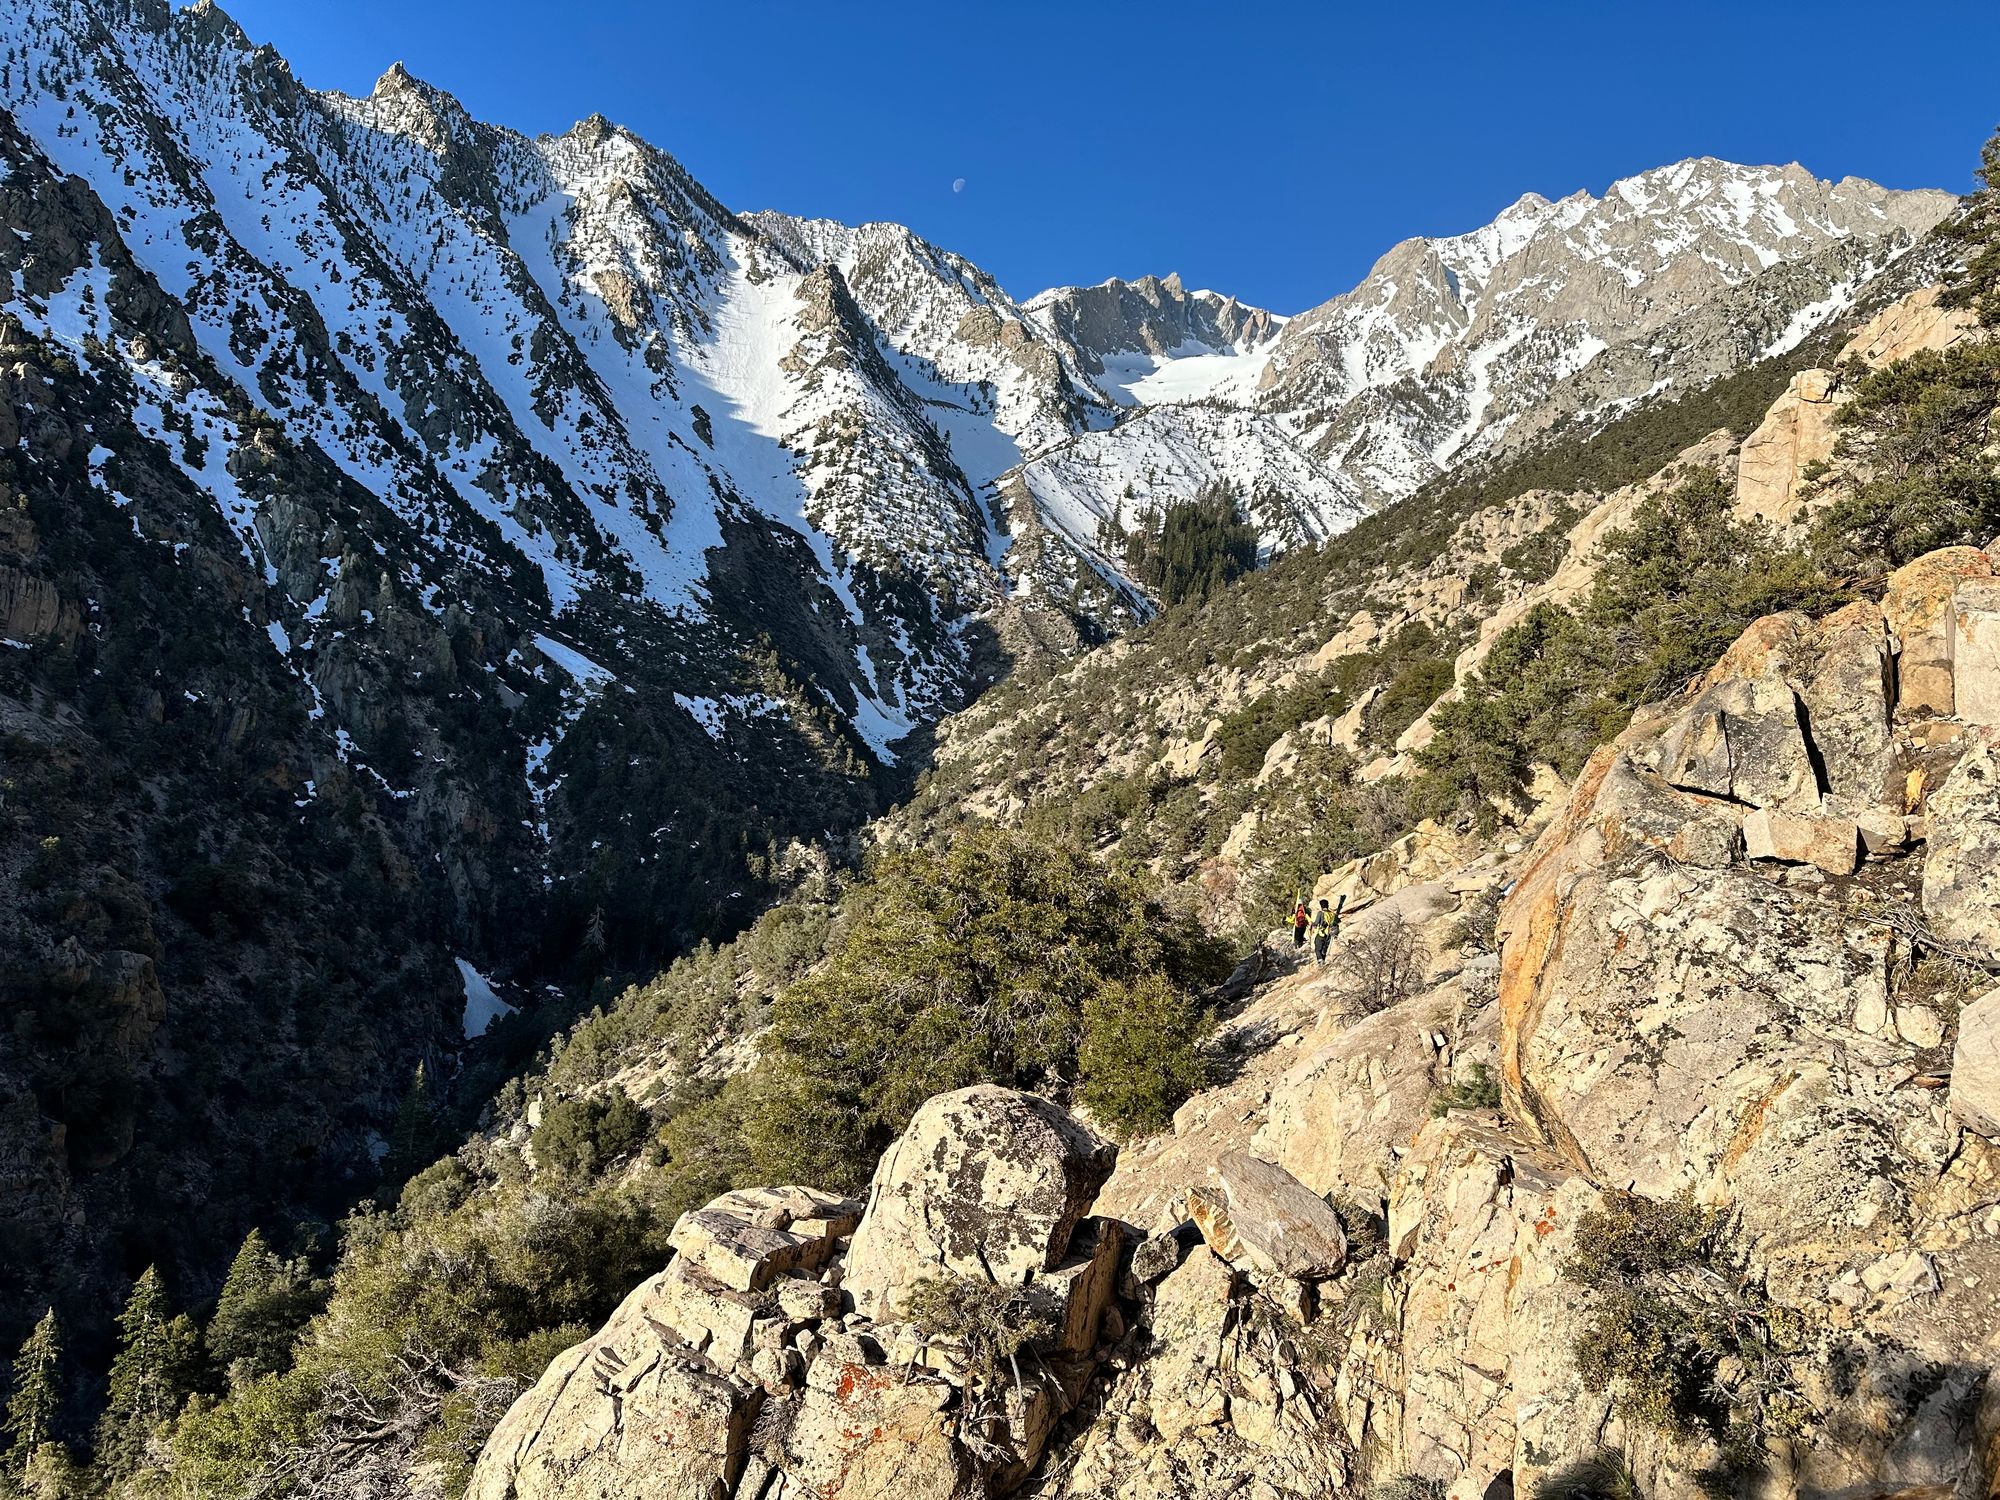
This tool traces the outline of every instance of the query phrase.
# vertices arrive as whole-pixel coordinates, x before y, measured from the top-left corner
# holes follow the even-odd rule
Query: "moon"
[[[954,179],[951,185],[951,189],[954,194],[962,193],[966,185],[966,178],[959,177]]]

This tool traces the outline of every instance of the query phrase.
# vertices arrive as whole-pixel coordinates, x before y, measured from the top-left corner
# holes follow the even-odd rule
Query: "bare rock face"
[[[1561,1282],[1558,1268],[1572,1249],[1577,1221],[1599,1198],[1591,1184],[1494,1124],[1473,1115],[1453,1115],[1426,1125],[1417,1136],[1390,1202],[1390,1245],[1403,1266],[1400,1303],[1402,1379],[1382,1411],[1369,1414],[1374,1431],[1393,1441],[1408,1472],[1457,1481],[1450,1493],[1476,1500],[1499,1474],[1511,1471],[1519,1493],[1534,1494],[1537,1485],[1594,1448],[1608,1416],[1609,1398],[1579,1390],[1568,1353],[1588,1314],[1572,1290]],[[1368,1366],[1350,1355],[1347,1387],[1359,1395]]]
[[[1950,1093],[1951,1111],[1967,1128],[1991,1139],[2000,1140],[2000,989],[1990,990],[1960,1011],[1953,1054]]]
[[[1425,1000],[1386,1009],[1349,1027],[1295,1065],[1272,1091],[1269,1119],[1252,1142],[1253,1149],[1278,1163],[1315,1193],[1331,1192],[1370,1201],[1380,1197],[1395,1170],[1395,1152],[1415,1133],[1426,1112],[1435,1055],[1425,1017],[1413,1013]]]
[[[925,1278],[947,1273],[1021,1285],[1058,1267],[1069,1248],[1071,1235],[1114,1168],[1117,1149],[1045,1099],[989,1085],[979,1085],[929,1100],[878,1167],[847,1263],[845,1285],[861,1310],[875,1317],[895,1317],[912,1287]]]
[[[1947,309],[1940,305],[1942,287],[1930,286],[1908,295],[1869,320],[1853,335],[1836,356],[1835,364],[1855,360],[1876,369],[1923,350],[1944,350],[1962,341],[1976,329],[1976,318],[1970,309]]]
[[[2000,1271],[1999,1220],[1980,1217],[2000,1181],[2000,1156],[1980,1132],[2000,1126],[2000,1009],[1984,998],[1953,1018],[1910,974],[1903,932],[1924,928],[1969,950],[2000,951],[2000,732],[1950,719],[1982,665],[1956,648],[1960,621],[1983,609],[1991,562],[1969,547],[1919,558],[1891,578],[1882,607],[1855,604],[1818,623],[1782,616],[1753,624],[1683,708],[1641,715],[1621,739],[1598,750],[1530,857],[1502,912],[1501,1057],[1505,1114],[1542,1163],[1595,1185],[1661,1199],[1683,1191],[1730,1214],[1732,1241],[1775,1301],[1799,1311],[1809,1332],[1796,1364],[1819,1412],[1811,1438],[1788,1451],[1781,1471],[1800,1494],[1884,1482],[1959,1483],[1979,1425],[1978,1386],[1997,1359],[1987,1278]],[[1577,1400],[1534,1402],[1535,1350],[1519,1345],[1468,1364],[1508,1375],[1497,1401],[1589,1425]],[[1794,781],[1731,752],[1744,719],[1781,759],[1804,757],[1821,779],[1820,805],[1781,805]],[[1446,1413],[1418,1414],[1418,1391],[1450,1370],[1449,1358],[1418,1359],[1405,1341],[1407,1443],[1447,1441]],[[1743,839],[1734,858],[1696,863],[1673,852],[1722,817],[1736,819]],[[1654,1454],[1651,1493],[1683,1493],[1698,1462]],[[1417,1263],[1424,1239],[1391,1200],[1391,1249]],[[1575,1445],[1522,1432],[1513,1478],[1531,1477],[1522,1456]],[[1422,1156],[1427,1127],[1399,1182],[1437,1172]],[[1482,1339],[1469,1327],[1444,1347],[1469,1356]],[[1951,1045],[1951,1108],[1935,1093]],[[1902,828],[1906,795],[1924,814]],[[1462,1292],[1470,1258],[1453,1263]],[[1459,1410],[1480,1405],[1461,1384]],[[1564,1223],[1558,1194],[1550,1236]]]
[[[1099,1418],[1078,1437],[1034,1493],[1038,1500],[1217,1500],[1249,1496],[1264,1500],[1317,1500],[1346,1494],[1355,1474],[1346,1436],[1330,1417],[1331,1392],[1315,1386],[1295,1343],[1279,1336],[1255,1282],[1204,1244],[1196,1244],[1179,1265],[1159,1281],[1149,1297],[1144,1338],[1112,1362],[1116,1373],[1101,1396]],[[1262,1337],[1243,1337],[1244,1319],[1255,1316]]]
[[[1984,726],[2000,725],[2000,579],[1968,579],[1960,583],[1952,595],[1952,656],[1954,687],[1954,714],[1966,723]]]
[[[1839,408],[1838,377],[1832,370],[1808,369],[1793,376],[1787,389],[1741,446],[1734,511],[1740,519],[1760,519],[1781,525],[1793,520],[1803,504],[1804,475],[1809,465],[1827,460],[1833,451],[1836,434],[1835,415]]]
[[[1970,747],[1926,801],[1928,841],[1922,876],[1923,908],[1938,932],[1989,955],[2000,954],[2000,757],[1995,754],[2000,732],[1989,731],[1973,736]]]

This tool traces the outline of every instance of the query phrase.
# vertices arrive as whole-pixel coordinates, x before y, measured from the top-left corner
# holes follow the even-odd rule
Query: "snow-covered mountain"
[[[158,0],[28,0],[0,21],[9,54],[0,99],[57,167],[88,180],[110,206],[133,256],[187,312],[201,348],[258,403],[436,546],[411,577],[449,597],[444,568],[474,568],[509,581],[555,634],[591,612],[697,622],[717,614],[709,560],[732,526],[776,527],[806,543],[812,585],[832,590],[851,669],[827,689],[872,753],[956,703],[967,670],[967,623],[1014,599],[1066,597],[1091,573],[1104,601],[1132,593],[1078,527],[1226,473],[1287,495],[1259,513],[1269,547],[1332,533],[1463,456],[1797,339],[1950,206],[1947,196],[1820,182],[1803,172],[1691,161],[1553,204],[1532,194],[1474,233],[1398,245],[1355,290],[1289,321],[1167,277],[1055,290],[1019,304],[975,265],[896,226],[729,213],[662,152],[598,118],[536,141],[471,119],[453,99],[393,67],[366,99],[310,91],[207,1],[176,13]],[[1711,318],[1715,292],[1770,276],[1791,271],[1766,332]],[[273,605],[298,649],[310,649],[324,578],[284,577]],[[1236,420],[1175,409],[1231,407]]]
[[[1825,183],[1798,166],[1749,168],[1702,157],[1616,182],[1600,199],[1582,191],[1556,202],[1526,194],[1491,224],[1453,238],[1408,240],[1390,250],[1357,288],[1289,321],[1257,377],[1256,409],[1276,415],[1303,444],[1377,499],[1396,499],[1468,454],[1524,440],[1564,417],[1597,415],[1670,388],[1689,389],[1750,360],[1789,349],[1847,309],[1862,286],[1953,210],[1955,199],[1942,191],[1892,192],[1855,178]]]
[[[1124,406],[1149,405],[1200,397],[1241,398],[1248,395],[1285,318],[1210,291],[1187,291],[1176,273],[1162,279],[1150,276],[1129,283],[1115,278],[1089,288],[1055,288],[1029,300],[1025,309],[1046,332],[1078,351],[1079,363],[1100,392]]]
[[[366,750],[324,671],[340,560],[234,481],[240,453],[265,421],[324,456],[373,516],[355,534],[435,618],[470,602],[462,580],[479,576],[516,634],[559,643],[547,655],[578,705],[604,682],[668,672],[707,738],[759,731],[719,705],[747,700],[739,657],[790,638],[789,689],[753,698],[831,714],[856,754],[887,764],[898,739],[963,701],[981,635],[1006,611],[1054,610],[1101,632],[1147,607],[1099,536],[1222,478],[1239,486],[1271,550],[1328,535],[1469,455],[1711,375],[1808,335],[1950,207],[1950,197],[1700,159],[1552,203],[1531,194],[1479,231],[1397,245],[1359,287],[1290,320],[1151,276],[1015,300],[980,268],[898,226],[730,213],[665,153],[598,117],[538,140],[473,120],[452,98],[393,67],[365,99],[310,90],[207,0],[177,11],[161,0],[24,0],[0,15],[0,101],[49,168],[86,182],[108,208],[121,249],[170,302],[225,388],[160,386],[153,428],[216,425],[208,451],[166,453],[236,530],[266,589],[254,608],[305,692]],[[80,313],[104,275],[101,255],[27,318],[93,368],[155,378],[112,321]],[[564,716],[531,733],[527,778],[538,808],[553,787]]]

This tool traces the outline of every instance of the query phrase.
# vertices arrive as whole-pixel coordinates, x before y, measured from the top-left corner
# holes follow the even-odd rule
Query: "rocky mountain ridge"
[[[765,1198],[741,1192],[681,1221],[675,1262],[517,1404],[483,1454],[473,1493],[561,1497],[591,1491],[736,1494],[1336,1497],[1393,1481],[1453,1499],[1617,1483],[1673,1500],[1726,1490],[1797,1496],[1899,1489],[1977,1497],[2000,1475],[2000,1418],[1990,1392],[2000,1251],[2000,1076],[1992,1049],[2000,927],[1993,788],[1996,592],[1990,553],[1964,546],[1922,556],[1837,613],[1761,618],[1697,682],[1641,715],[1518,833],[1492,840],[1427,824],[1408,845],[1334,870],[1314,894],[1348,896],[1347,950],[1411,943],[1414,980],[1385,994],[1296,958],[1273,933],[1263,982],[1217,1038],[1233,1073],[1105,1167],[1079,1126],[1025,1125],[1046,1102],[986,1087],[930,1101],[831,1234],[756,1217]],[[1024,1345],[993,1360],[990,1328],[910,1293],[930,1275],[1011,1295]],[[983,1267],[970,1255],[1002,1225],[1053,1229],[1028,1255]],[[676,1423],[691,1388],[720,1406],[696,1443]],[[730,1291],[725,1272],[774,1289],[776,1311]],[[712,1309],[743,1304],[725,1332]]]

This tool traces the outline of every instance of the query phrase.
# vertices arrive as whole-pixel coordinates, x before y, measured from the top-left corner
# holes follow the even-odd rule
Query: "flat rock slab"
[[[1742,831],[1747,858],[1811,864],[1830,874],[1848,875],[1856,868],[1862,832],[1854,821],[1845,818],[1796,815],[1759,809],[1746,815]]]
[[[1222,1193],[1202,1188],[1189,1195],[1190,1212],[1212,1252],[1231,1264],[1269,1276],[1287,1276],[1309,1281],[1336,1276],[1346,1263],[1347,1243],[1343,1226],[1325,1202],[1280,1166],[1238,1151],[1222,1155],[1216,1167]]]

